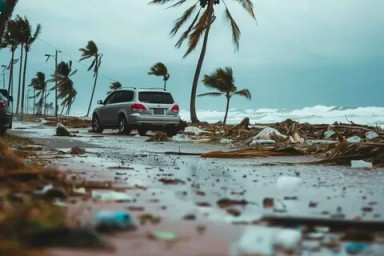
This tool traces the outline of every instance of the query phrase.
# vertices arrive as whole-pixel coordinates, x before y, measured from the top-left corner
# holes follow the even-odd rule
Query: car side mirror
[[[13,96],[8,96],[8,100],[11,101],[13,101]]]
[[[98,100],[97,103],[97,104],[102,105],[103,103],[103,101],[102,100]]]

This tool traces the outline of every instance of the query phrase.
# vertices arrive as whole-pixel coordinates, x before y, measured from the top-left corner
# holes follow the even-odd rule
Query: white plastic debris
[[[277,181],[276,185],[277,189],[286,191],[290,191],[294,190],[298,188],[302,182],[302,180],[300,177],[286,176],[280,176]]]
[[[361,138],[358,136],[353,136],[349,138],[348,137],[347,142],[352,143],[360,143],[361,142]]]
[[[223,138],[220,140],[221,145],[222,144],[228,144],[232,143],[232,140],[231,139]]]
[[[366,139],[370,139],[369,140],[378,138],[379,136],[376,132],[372,131],[368,131],[365,135]]]
[[[291,143],[299,143],[297,144],[301,143],[304,143],[304,138],[301,138],[299,134],[298,133],[294,133],[294,135],[293,136],[289,136],[289,139]]]
[[[249,145],[252,146],[263,144],[275,144],[276,142],[276,141],[269,139],[254,139],[256,140],[252,140]]]
[[[369,162],[362,160],[351,160],[351,167],[354,168],[372,168],[373,166],[374,165],[370,162]]]
[[[241,236],[240,239],[231,246],[229,255],[232,256],[255,255],[261,255],[270,256],[274,255],[273,244],[274,233],[277,231],[274,229],[260,226],[258,227],[250,227],[246,228],[244,232]]]
[[[336,132],[332,130],[327,130],[324,134],[324,138],[326,139],[330,139],[332,136],[336,134]]]
[[[279,200],[276,200],[274,203],[273,208],[273,212],[279,213],[283,213],[287,212],[287,208],[283,201]]]
[[[103,201],[107,201],[124,202],[131,202],[132,200],[132,198],[126,194],[121,192],[111,191],[92,191],[92,196],[95,200],[96,199]]]
[[[177,134],[171,138],[172,141],[177,142],[189,142],[190,140],[189,136],[186,134]]]
[[[282,139],[286,139],[287,137],[287,136],[282,134],[277,130],[273,128],[269,127],[267,127],[260,131],[254,138],[253,136],[253,140],[263,139],[267,140],[271,140],[273,136],[278,137]]]
[[[292,253],[292,255],[299,255],[300,249],[301,248],[302,234],[300,230],[294,229],[283,229],[279,231],[276,234],[274,238],[273,245],[275,252],[276,253],[280,251],[284,251],[286,252],[288,251]]]
[[[195,135],[198,135],[203,132],[203,130],[197,127],[191,126],[189,126],[185,128],[184,131],[186,133],[191,133]]]

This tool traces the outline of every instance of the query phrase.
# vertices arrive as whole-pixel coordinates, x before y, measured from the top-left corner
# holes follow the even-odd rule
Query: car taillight
[[[6,108],[5,107],[6,105],[4,101],[0,100],[0,109]]]
[[[139,103],[135,103],[131,106],[131,110],[133,111],[142,112],[146,110],[145,106],[143,104]]]
[[[177,113],[179,112],[179,106],[176,104],[172,106],[171,111]]]

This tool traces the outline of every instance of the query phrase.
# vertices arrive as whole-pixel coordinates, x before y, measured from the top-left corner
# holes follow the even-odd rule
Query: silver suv
[[[94,132],[101,133],[105,128],[118,129],[121,134],[129,134],[132,129],[137,129],[139,134],[145,136],[148,130],[158,130],[166,132],[169,137],[176,135],[179,130],[179,124],[180,120],[179,113],[179,107],[175,102],[170,92],[159,89],[142,89],[131,87],[133,88],[124,88],[116,90],[109,94],[106,99],[97,101],[101,106],[95,109],[92,116],[92,128]]]

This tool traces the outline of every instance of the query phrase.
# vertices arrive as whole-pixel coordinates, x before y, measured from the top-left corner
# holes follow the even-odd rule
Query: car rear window
[[[174,101],[172,96],[170,93],[162,92],[139,92],[139,101],[145,103],[151,103],[166,104],[170,104],[174,103]]]

